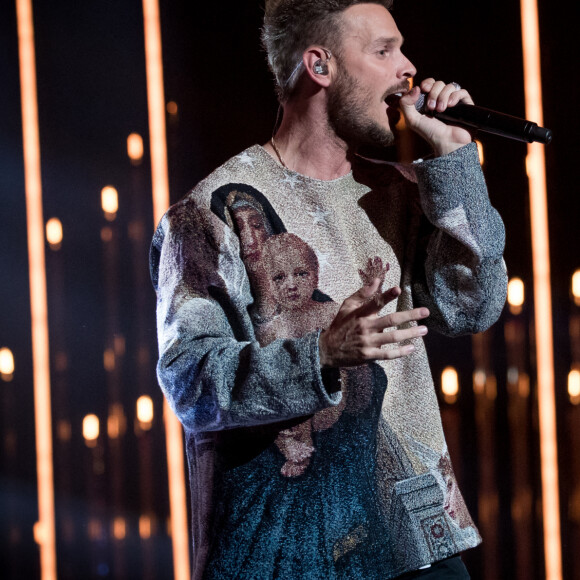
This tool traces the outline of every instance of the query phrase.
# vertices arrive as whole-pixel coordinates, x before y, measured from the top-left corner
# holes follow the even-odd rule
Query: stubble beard
[[[328,108],[329,123],[334,133],[352,149],[356,150],[363,145],[385,148],[394,145],[395,137],[392,131],[382,126],[368,116],[368,112],[375,98],[370,91],[363,89],[358,81],[351,76],[344,70],[340,70],[335,83],[329,95]]]

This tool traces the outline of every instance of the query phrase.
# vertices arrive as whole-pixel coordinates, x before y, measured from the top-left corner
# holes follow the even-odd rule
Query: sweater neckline
[[[278,163],[261,144],[257,144],[249,149],[256,151],[271,166],[282,175],[289,176],[300,179],[305,182],[309,182],[315,185],[335,185],[348,182],[353,179],[353,174],[352,169],[346,174],[337,178],[330,180],[317,179],[303,174],[283,166]]]

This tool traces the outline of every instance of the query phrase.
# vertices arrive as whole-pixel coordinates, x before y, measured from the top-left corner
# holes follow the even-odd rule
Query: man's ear
[[[303,64],[308,75],[312,81],[321,86],[326,87],[330,85],[332,76],[334,75],[334,63],[331,63],[332,55],[328,50],[316,45],[312,45],[303,54]]]

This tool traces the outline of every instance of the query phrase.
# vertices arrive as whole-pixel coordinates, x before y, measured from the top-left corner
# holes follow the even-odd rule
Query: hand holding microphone
[[[447,84],[441,81],[430,78],[423,81],[401,97],[398,104],[400,110],[404,116],[407,127],[416,133],[428,142],[436,155],[441,156],[452,152],[466,145],[472,141],[472,133],[465,128],[443,123],[428,114],[422,114],[417,110],[416,105],[423,93],[426,98],[427,107],[428,111],[442,112],[449,108],[457,105],[460,101],[468,105],[473,105],[473,100],[467,91],[452,83]]]
[[[551,143],[552,135],[551,130],[539,127],[536,123],[480,107],[474,105],[469,93],[454,83],[447,84],[428,78],[400,99],[399,106],[405,117],[409,127],[425,138],[433,147],[436,153],[441,155],[452,151],[472,140],[469,131],[478,130],[525,142]],[[435,118],[448,126],[443,128],[440,123],[433,122]]]

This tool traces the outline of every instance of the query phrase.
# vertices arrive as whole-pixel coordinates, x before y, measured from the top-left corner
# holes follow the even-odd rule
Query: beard
[[[350,147],[355,148],[366,145],[383,148],[392,146],[396,140],[393,132],[369,117],[368,112],[373,105],[376,98],[370,91],[363,88],[359,82],[342,69],[339,74],[329,94],[328,109],[329,123],[336,135]]]

